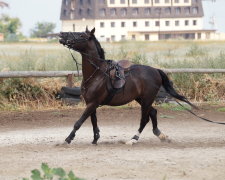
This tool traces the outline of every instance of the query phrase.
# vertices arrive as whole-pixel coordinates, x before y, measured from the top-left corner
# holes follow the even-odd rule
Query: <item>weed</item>
[[[225,107],[220,107],[222,108],[218,108],[217,111],[221,112],[225,112]]]
[[[42,163],[41,167],[41,171],[37,169],[32,170],[31,173],[32,173],[31,178],[33,180],[65,180],[83,180],[75,176],[73,172],[71,170],[68,174],[63,168],[50,168],[47,163]],[[29,178],[23,178],[23,180],[29,180]]]

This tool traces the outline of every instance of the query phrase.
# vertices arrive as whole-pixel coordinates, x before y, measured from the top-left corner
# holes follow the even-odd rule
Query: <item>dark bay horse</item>
[[[137,132],[130,141],[126,142],[129,144],[137,143],[140,135],[144,128],[151,118],[153,128],[153,132],[161,141],[167,140],[168,137],[160,131],[157,125],[157,111],[152,105],[161,85],[162,85],[171,96],[185,102],[194,107],[184,96],[178,94],[173,87],[166,74],[161,70],[149,66],[133,64],[129,68],[129,72],[125,79],[126,82],[122,90],[117,92],[107,103],[104,103],[106,99],[111,95],[107,87],[111,79],[108,75],[109,66],[105,58],[104,51],[95,36],[95,28],[90,31],[87,28],[85,32],[60,32],[60,43],[71,49],[72,49],[80,53],[82,57],[82,66],[83,78],[81,88],[81,92],[86,104],[86,108],[79,120],[75,124],[73,130],[65,140],[69,145],[74,138],[77,131],[90,115],[93,127],[94,137],[93,144],[97,144],[98,139],[100,138],[99,129],[97,124],[96,109],[101,105],[118,106],[126,104],[134,100],[138,102],[141,106],[141,117],[140,126]]]

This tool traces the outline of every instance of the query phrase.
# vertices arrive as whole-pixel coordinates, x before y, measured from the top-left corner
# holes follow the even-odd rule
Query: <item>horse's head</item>
[[[93,28],[90,32],[87,27],[85,32],[61,32],[59,35],[60,39],[59,42],[65,46],[76,51],[78,51],[83,52],[89,45],[92,39],[93,37],[94,39],[95,28]]]

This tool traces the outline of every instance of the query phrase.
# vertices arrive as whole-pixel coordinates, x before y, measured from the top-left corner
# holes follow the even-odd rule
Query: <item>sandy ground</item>
[[[109,109],[107,108],[98,110],[98,120],[101,133],[101,138],[97,146],[91,144],[93,134],[89,118],[77,133],[76,139],[68,146],[57,146],[57,144],[62,143],[71,130],[74,121],[78,119],[81,114],[82,110],[63,110],[39,112],[0,112],[0,180],[12,180],[16,179],[20,180],[24,177],[29,177],[31,169],[40,168],[41,162],[46,162],[52,167],[62,167],[68,171],[73,170],[77,176],[90,180],[132,179],[143,180],[187,180],[191,179],[196,180],[225,180],[225,126],[207,123],[199,120],[186,112],[174,111],[159,109],[159,128],[170,137],[172,143],[162,143],[153,135],[151,124],[148,124],[141,136],[139,143],[132,146],[125,145],[124,142],[130,139],[138,129],[140,116],[140,108],[126,109]],[[214,110],[206,110],[199,112],[206,117],[217,121],[221,121],[225,122],[225,113],[217,112]]]

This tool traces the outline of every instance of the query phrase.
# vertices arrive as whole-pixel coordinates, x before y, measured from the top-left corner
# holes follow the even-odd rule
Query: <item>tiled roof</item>
[[[62,0],[61,15],[60,20],[77,20],[85,18],[86,19],[140,19],[163,18],[177,18],[198,17],[202,17],[204,16],[202,4],[202,0],[193,0],[192,5],[190,6],[177,6],[159,7],[155,6],[145,7],[121,7],[109,8],[106,3],[101,5],[97,0]],[[71,6],[71,3],[74,3],[74,6]]]

